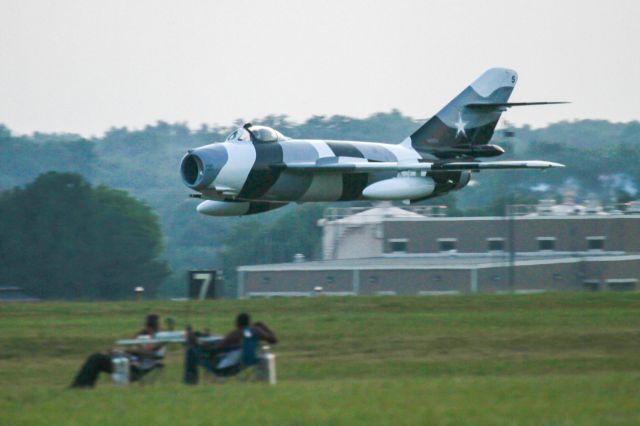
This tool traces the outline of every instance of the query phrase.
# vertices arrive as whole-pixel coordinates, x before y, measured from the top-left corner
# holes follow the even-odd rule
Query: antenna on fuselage
[[[249,129],[253,126],[252,123],[248,122],[244,124],[243,127],[250,135],[252,139],[256,139],[254,133]]]

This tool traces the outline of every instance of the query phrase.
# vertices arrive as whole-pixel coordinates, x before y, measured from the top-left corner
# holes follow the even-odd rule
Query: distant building
[[[40,300],[36,298],[31,297],[23,293],[21,288],[16,286],[0,286],[0,302],[36,302]]]
[[[580,290],[600,291],[615,290],[636,290],[640,269],[640,215],[630,204],[625,209],[604,209],[595,202],[583,206],[567,201],[560,204],[546,200],[535,206],[511,206],[509,217],[447,217],[443,207],[398,207],[385,203],[366,209],[329,209],[318,224],[323,228],[322,261],[305,262],[298,258],[295,263],[247,266],[238,268],[239,297],[270,296],[302,296],[317,293],[319,288],[325,294],[409,294],[418,295],[487,292],[522,292]]]
[[[319,226],[323,228],[322,249],[322,256],[324,260],[335,259],[346,259],[376,257],[381,256],[384,252],[384,239],[382,238],[384,231],[383,223],[392,220],[408,221],[423,219],[426,213],[430,216],[444,215],[444,209],[432,207],[408,210],[398,207],[392,206],[390,202],[384,202],[372,208],[349,208],[345,209],[335,208],[328,209],[324,218],[319,221]]]

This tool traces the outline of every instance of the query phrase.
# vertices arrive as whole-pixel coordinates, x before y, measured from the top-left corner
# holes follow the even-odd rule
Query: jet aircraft
[[[545,169],[565,166],[553,162],[533,160],[521,161],[480,161],[479,158],[499,156],[505,152],[500,146],[489,144],[502,112],[511,107],[563,103],[559,102],[507,102],[519,77],[514,70],[493,67],[484,73],[427,122],[399,143],[344,141],[288,138],[272,128],[248,123],[232,132],[224,142],[212,144],[188,151],[181,162],[181,173],[184,185],[197,192],[191,195],[204,200],[196,207],[199,213],[215,216],[231,216],[255,214],[275,209],[290,203],[365,200],[401,200],[413,203],[462,189],[470,182],[472,172],[493,169]]]

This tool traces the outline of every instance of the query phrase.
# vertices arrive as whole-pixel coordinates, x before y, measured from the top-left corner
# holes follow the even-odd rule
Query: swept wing
[[[461,161],[439,162],[372,162],[361,159],[351,158],[347,159],[338,157],[334,157],[331,162],[326,160],[314,162],[282,163],[271,167],[304,172],[332,172],[365,173],[381,171],[422,171],[437,172],[460,171],[477,171],[491,169],[538,169],[561,168],[565,165],[553,162],[536,160],[516,161]]]

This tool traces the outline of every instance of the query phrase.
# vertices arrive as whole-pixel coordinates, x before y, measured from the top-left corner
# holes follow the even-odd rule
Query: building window
[[[497,282],[501,281],[502,279],[501,275],[497,274],[496,275],[492,275],[491,278],[492,281]]]
[[[270,283],[270,277],[266,276],[262,277],[262,280],[263,284],[267,284]]]
[[[587,237],[587,244],[588,250],[593,251],[600,251],[604,250],[604,246],[605,238],[604,236],[595,236],[591,237]]]
[[[389,247],[391,252],[394,253],[406,253],[407,251],[407,246],[408,240],[406,239],[390,239],[389,242]]]
[[[489,238],[487,239],[488,251],[504,251],[504,239],[502,238]]]
[[[446,252],[455,251],[457,248],[457,239],[453,238],[440,238],[442,239],[438,239],[439,250],[442,252]]]
[[[326,279],[326,284],[330,284],[334,283],[334,277],[332,276],[327,276]]]
[[[369,283],[372,284],[377,284],[378,282],[378,277],[376,276],[370,276],[368,280]]]
[[[537,238],[538,244],[538,249],[541,251],[551,251],[555,250],[556,237],[539,237]]]
[[[637,279],[629,278],[631,279],[607,279],[606,282],[608,290],[613,291],[635,291],[637,287]]]

